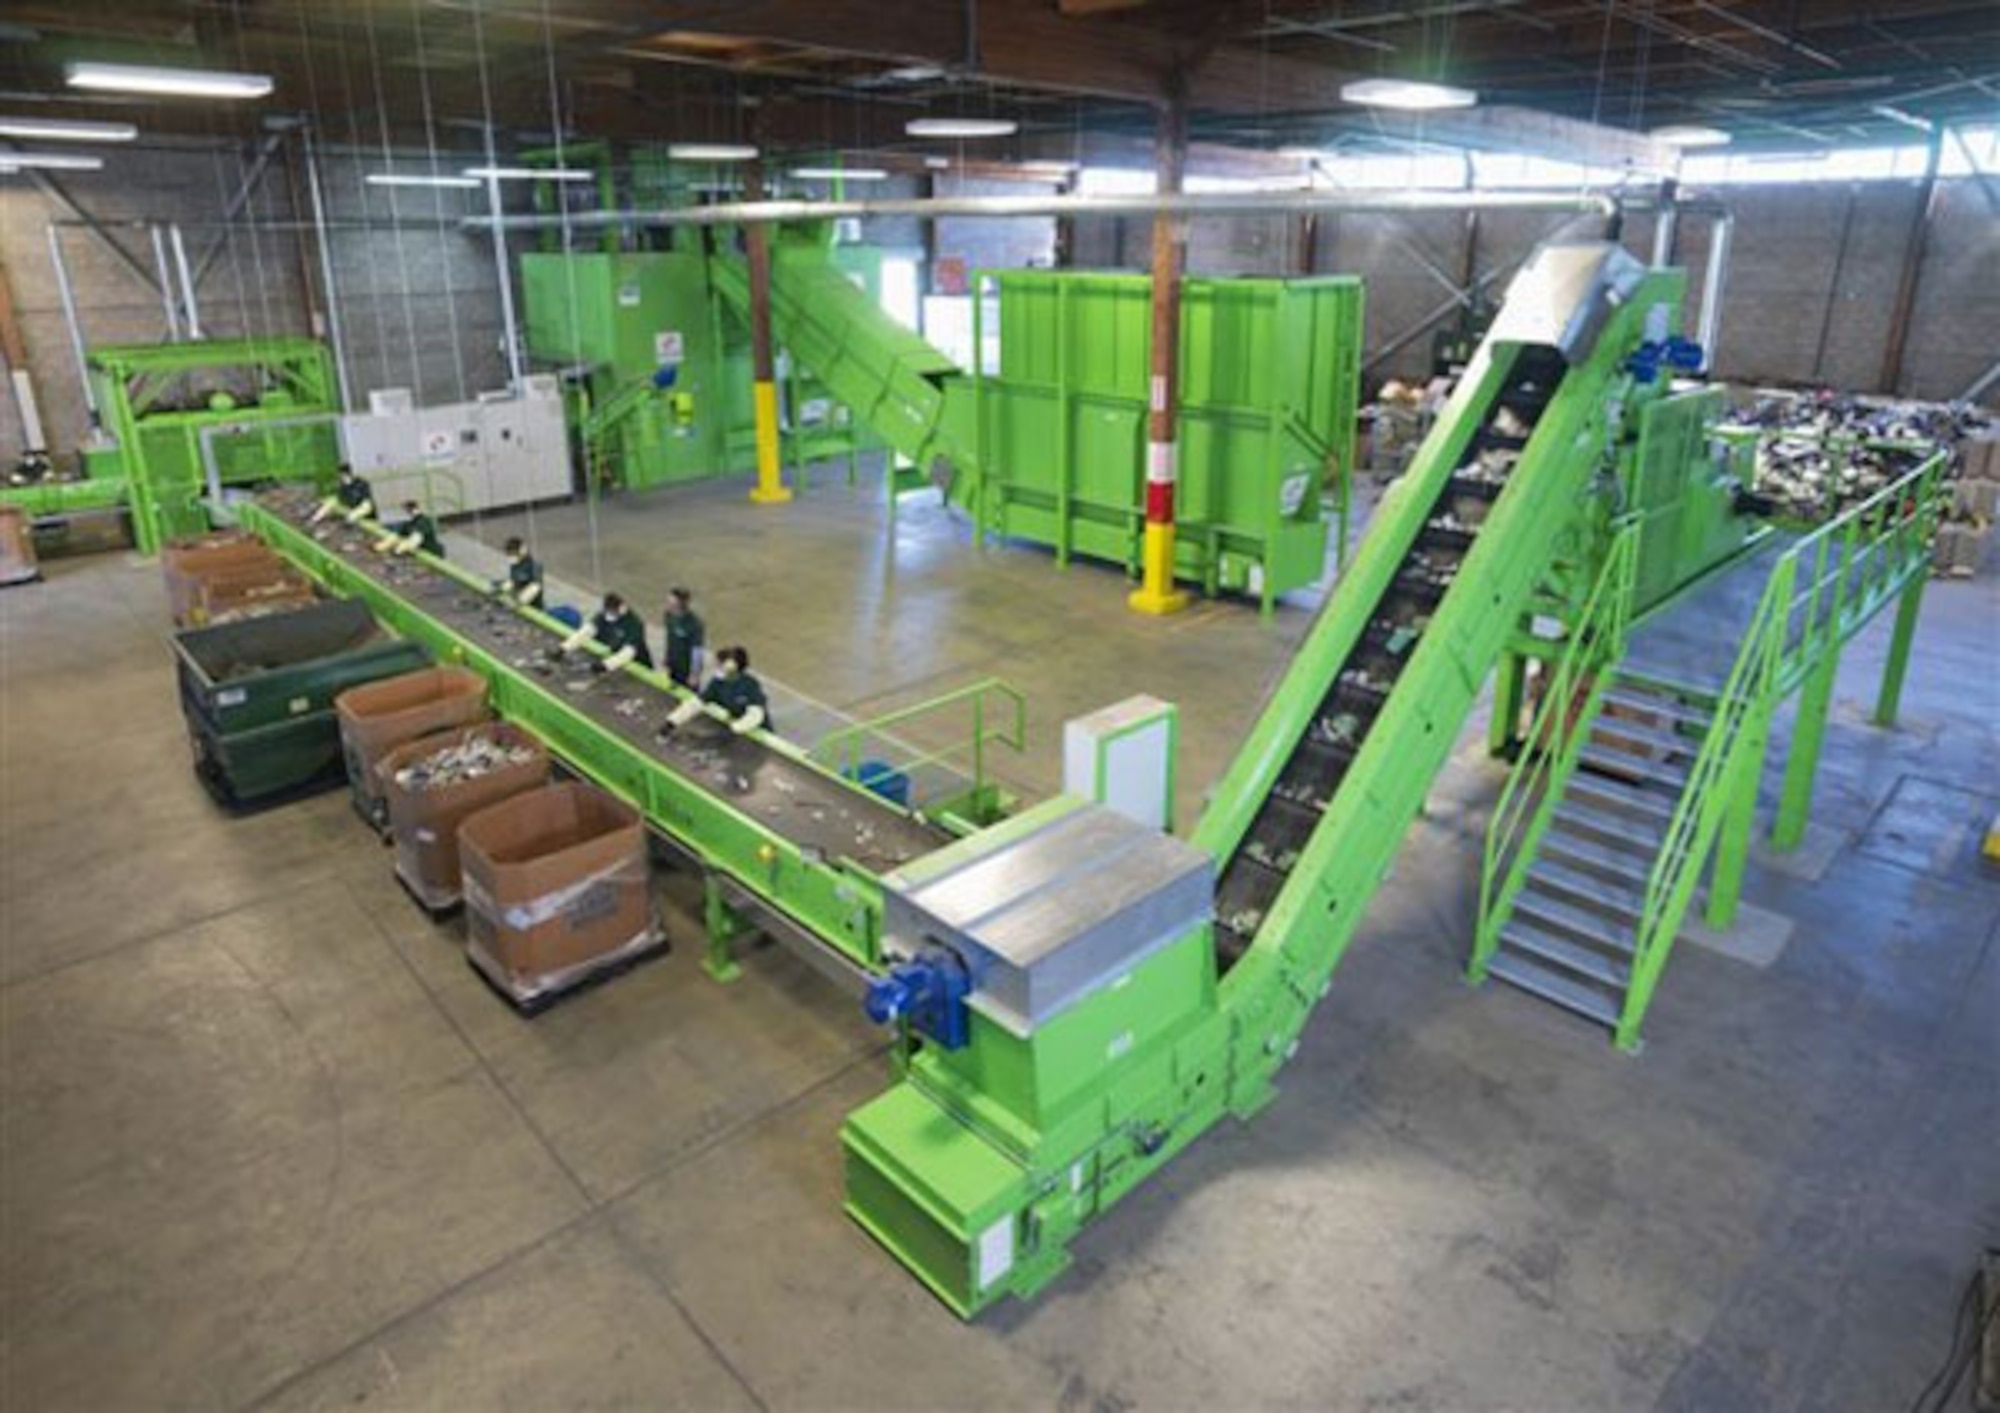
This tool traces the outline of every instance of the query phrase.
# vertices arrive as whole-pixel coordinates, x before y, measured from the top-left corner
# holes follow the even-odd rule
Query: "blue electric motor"
[[[964,1001],[972,986],[964,964],[951,952],[933,946],[914,958],[896,964],[886,975],[871,981],[864,999],[864,1011],[876,1024],[888,1024],[901,1020],[948,1051],[961,1048],[969,1039],[969,1021]]]

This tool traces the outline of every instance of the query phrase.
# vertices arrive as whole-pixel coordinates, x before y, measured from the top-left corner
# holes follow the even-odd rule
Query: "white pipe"
[[[93,427],[101,427],[101,415],[92,382],[73,289],[56,224],[51,222],[47,228],[47,239],[58,292],[74,356],[76,360],[85,404]]]
[[[174,281],[169,265],[162,229],[158,224],[151,224],[149,229],[164,314],[168,327],[169,342],[181,342],[181,331],[174,292]]]
[[[1703,372],[1712,372],[1714,368],[1716,343],[1719,336],[1720,314],[1735,219],[1725,210],[1717,214],[1710,236],[1707,268],[1700,307],[1697,342],[1703,351]]]
[[[27,368],[11,369],[11,381],[23,428],[23,450],[30,455],[46,455],[47,449],[37,403],[31,380]]]
[[[182,291],[182,302],[190,340],[200,340],[204,337],[194,283],[180,226],[177,222],[169,228],[169,240]]]
[[[1377,193],[1330,191],[1088,195],[978,196],[830,201],[773,200],[690,207],[464,219],[462,228],[478,230],[536,230],[559,226],[584,229],[632,224],[663,226],[711,226],[898,217],[1142,216],[1162,213],[1189,217],[1244,214],[1284,215],[1311,212],[1395,212],[1466,209],[1593,212],[1610,218],[1634,197],[1649,201],[1653,193],[1563,192],[1473,192],[1442,190]]]
[[[301,134],[301,144],[316,244],[321,268],[326,333],[332,350],[341,405],[344,411],[352,411],[355,405],[351,390],[346,351],[338,313],[339,301],[335,280],[335,269],[330,247],[319,163],[311,130],[303,130]]]

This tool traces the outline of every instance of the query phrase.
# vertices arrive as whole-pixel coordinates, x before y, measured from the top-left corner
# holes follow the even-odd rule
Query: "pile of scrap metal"
[[[1926,446],[1946,445],[1957,452],[1947,477],[1955,483],[1945,523],[1939,528],[1937,571],[1963,577],[1975,571],[2000,500],[2000,419],[1968,403],[1947,404],[1816,392],[1759,390],[1750,404],[1736,412],[1733,426],[1757,432],[1753,492],[1781,517],[1803,523],[1823,523],[1905,475]]]
[[[527,748],[482,735],[476,735],[460,743],[447,746],[410,763],[395,773],[396,784],[406,790],[418,792],[446,788],[505,769],[528,764],[535,754]]]

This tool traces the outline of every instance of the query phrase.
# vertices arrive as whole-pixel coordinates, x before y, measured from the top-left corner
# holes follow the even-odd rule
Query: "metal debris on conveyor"
[[[1912,470],[1927,445],[1953,447],[1994,427],[1994,418],[1975,406],[1872,398],[1821,391],[1809,393],[1767,391],[1733,416],[1733,425],[1758,430],[1752,491],[1769,503],[1781,518],[1808,523],[1825,522]]]
[[[499,770],[529,764],[534,758],[534,752],[525,746],[510,744],[484,736],[476,736],[462,743],[442,748],[413,762],[396,772],[395,779],[398,786],[414,793],[450,787],[487,776]]]

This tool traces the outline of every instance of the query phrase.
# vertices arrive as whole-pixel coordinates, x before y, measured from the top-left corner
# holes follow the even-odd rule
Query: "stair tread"
[[[1620,779],[1585,769],[1573,773],[1567,787],[1567,793],[1584,795],[1666,821],[1671,818],[1677,803],[1676,797],[1651,792]]]
[[[1682,735],[1676,732],[1660,730],[1630,719],[1602,713],[1593,721],[1591,733],[1594,738],[1601,734],[1615,737],[1619,740],[1652,746],[1686,755],[1692,755],[1700,750],[1702,743],[1700,738]]]
[[[1628,775],[1678,788],[1686,782],[1687,769],[1603,746],[1593,741],[1586,741],[1579,758],[1585,763],[1615,776]]]
[[[1516,987],[1605,1025],[1616,1027],[1619,1010],[1604,993],[1565,977],[1545,966],[1520,954],[1498,953],[1487,964],[1488,974]]]
[[[1526,953],[1560,968],[1622,991],[1630,981],[1630,964],[1604,955],[1531,923],[1512,918],[1499,934],[1502,948]]]
[[[1652,863],[1651,858],[1606,846],[1601,842],[1574,836],[1552,824],[1543,837],[1543,848],[1576,862],[1607,870],[1619,876],[1643,885],[1649,876]]]
[[[1648,827],[1645,822],[1606,812],[1571,796],[1566,796],[1558,804],[1551,818],[1556,822],[1632,844],[1649,852],[1656,851],[1665,836],[1664,821],[1659,822],[1660,827]]]
[[[1660,688],[1620,676],[1604,691],[1604,699],[1637,710],[1648,711],[1700,726],[1711,724],[1713,718],[1711,709],[1691,703]]]
[[[1600,946],[1628,955],[1635,949],[1630,928],[1538,891],[1530,887],[1517,894],[1514,904],[1515,915],[1530,914],[1535,919],[1538,930],[1547,930],[1541,924],[1566,930]]]
[[[1529,868],[1526,879],[1542,893],[1569,893],[1597,905],[1612,909],[1636,921],[1643,906],[1643,890],[1621,887],[1616,880],[1583,872],[1547,858],[1538,857]]]

